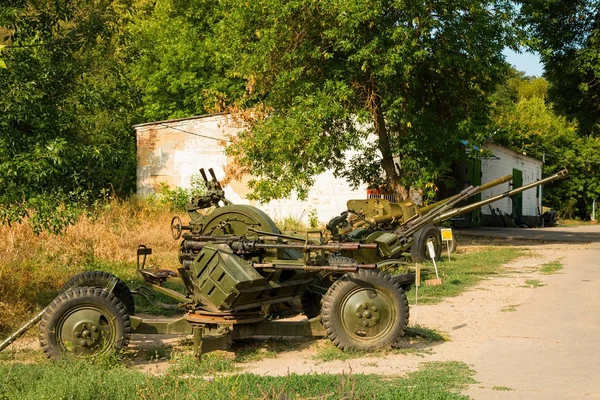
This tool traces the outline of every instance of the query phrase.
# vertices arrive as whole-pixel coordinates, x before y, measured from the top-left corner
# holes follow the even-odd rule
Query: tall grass
[[[42,309],[53,299],[61,285],[70,277],[85,270],[99,269],[114,273],[125,280],[135,278],[136,248],[141,243],[153,248],[154,253],[150,258],[151,262],[164,268],[174,268],[177,264],[177,242],[171,238],[169,227],[173,212],[166,206],[159,203],[134,198],[126,201],[114,200],[107,202],[92,212],[81,215],[78,221],[61,235],[45,233],[36,236],[28,223],[0,226],[0,337],[4,337],[36,311]]]

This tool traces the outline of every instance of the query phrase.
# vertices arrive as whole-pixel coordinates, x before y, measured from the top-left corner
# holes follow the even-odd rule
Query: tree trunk
[[[385,120],[381,106],[381,101],[379,96],[375,94],[373,103],[372,112],[375,129],[378,136],[378,146],[382,156],[382,167],[386,175],[386,181],[390,186],[397,201],[408,199],[410,194],[410,188],[399,183],[401,170],[397,169],[393,159],[389,136]]]

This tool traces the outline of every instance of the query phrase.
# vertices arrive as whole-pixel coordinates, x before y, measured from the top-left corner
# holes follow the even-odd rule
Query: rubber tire
[[[103,271],[86,271],[73,277],[63,285],[59,292],[62,293],[70,289],[81,287],[92,287],[104,289],[108,284],[112,278],[117,278],[117,283],[112,292],[125,306],[129,315],[134,315],[135,311],[135,304],[133,295],[127,285],[120,279],[114,275]]]
[[[82,306],[92,306],[108,315],[108,319],[114,322],[115,334],[110,343],[93,355],[101,354],[127,347],[131,336],[131,325],[129,315],[124,305],[116,296],[102,289],[91,287],[80,287],[70,289],[58,295],[45,310],[40,322],[40,345],[48,358],[56,358],[69,353],[58,341],[57,330],[66,317],[76,308]]]
[[[303,293],[300,298],[302,309],[307,318],[314,318],[320,315],[322,304],[322,295],[314,292],[308,288]],[[357,261],[349,257],[333,255],[328,258],[328,265],[336,265],[357,263]],[[332,283],[329,279],[325,280],[323,276],[319,275],[314,281],[312,285],[329,289]]]
[[[427,243],[430,239],[434,241],[435,257],[436,262],[440,260],[442,248],[442,243],[440,230],[434,225],[430,224],[415,233],[413,237],[413,243],[411,247],[411,257],[413,261],[420,263],[430,259],[427,249]]]
[[[376,270],[360,270],[356,272],[349,273],[334,282],[323,299],[322,316],[322,322],[329,338],[337,347],[343,350],[349,349],[372,350],[389,346],[397,342],[403,335],[408,322],[409,314],[409,305],[405,294],[401,287],[388,275]],[[355,293],[356,289],[374,287],[385,294],[396,309],[391,311],[391,315],[395,316],[386,332],[375,340],[365,340],[360,336],[348,331],[344,328],[342,307],[348,294]]]

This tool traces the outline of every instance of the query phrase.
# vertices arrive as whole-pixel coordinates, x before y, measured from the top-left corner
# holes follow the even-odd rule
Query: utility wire
[[[160,125],[161,125],[166,129],[171,129],[175,130],[192,135],[209,139],[217,141],[223,141],[228,142],[230,141],[224,139],[220,139],[200,134],[192,132],[182,129],[171,126],[164,123],[156,123]]]

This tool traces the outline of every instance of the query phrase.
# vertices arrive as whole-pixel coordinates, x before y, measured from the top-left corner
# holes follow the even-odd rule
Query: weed
[[[234,361],[238,363],[256,362],[266,358],[274,358],[280,353],[290,349],[290,341],[286,341],[279,339],[267,339],[269,340],[253,341],[246,341],[236,342],[231,349],[235,354]]]
[[[139,280],[135,268],[135,250],[141,242],[155,249],[150,259],[154,265],[168,267],[177,262],[177,242],[171,239],[168,229],[172,215],[169,209],[158,203],[133,198],[127,201],[111,200],[91,212],[81,215],[76,224],[68,227],[62,235],[55,235],[45,232],[36,235],[28,223],[0,226],[0,280],[0,337],[10,333],[40,309],[46,306],[56,295],[59,288],[72,276],[85,270],[102,270],[114,273],[129,284],[131,280]]]
[[[293,217],[289,216],[282,219],[277,219],[273,222],[279,227],[281,231],[288,232],[305,232],[310,229],[301,221]]]
[[[495,386],[491,388],[493,389],[491,390],[500,391],[513,391],[515,390],[509,387],[503,386]]]
[[[200,360],[190,354],[177,353],[172,356],[171,361],[172,364],[167,373],[173,376],[202,376],[210,374],[229,372],[233,372],[237,369],[234,364],[234,359],[229,352],[222,351],[215,351],[202,355]]]
[[[412,338],[424,340],[428,342],[442,342],[450,340],[447,336],[434,329],[425,327],[420,325],[414,325],[405,329],[405,337]]]
[[[563,269],[562,262],[561,264],[558,260],[552,262],[543,264],[540,269],[540,273],[548,275],[553,274],[562,269]]]
[[[308,214],[309,225],[311,229],[313,229],[317,228],[320,224],[319,222],[317,210],[311,208]]]
[[[151,361],[157,361],[159,360],[168,358],[170,352],[171,351],[163,346],[156,346],[150,348],[146,350],[146,358]]]
[[[514,305],[509,305],[504,307],[499,311],[504,312],[512,312],[516,311],[516,308],[521,304],[516,304]]]
[[[335,346],[331,341],[324,339],[325,340],[320,340],[315,343],[316,351],[312,358],[314,360],[323,362],[327,362],[336,360],[343,361],[350,359],[365,357],[376,357],[382,353],[374,352],[362,351],[350,349],[344,351]]]
[[[529,287],[536,288],[546,286],[540,280],[534,279],[530,279],[525,281],[525,287]]]

